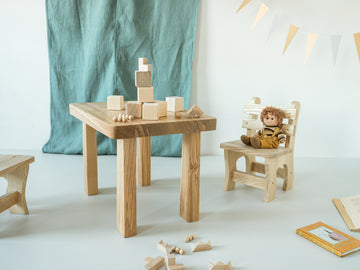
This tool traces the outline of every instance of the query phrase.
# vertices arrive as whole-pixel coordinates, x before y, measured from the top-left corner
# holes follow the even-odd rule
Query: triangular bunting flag
[[[266,41],[268,41],[273,33],[275,29],[276,29],[280,22],[279,16],[274,15],[271,25],[271,26],[268,33]]]
[[[329,38],[331,39],[331,44],[332,50],[333,62],[335,66],[336,61],[339,48],[340,43],[342,36],[340,35],[333,35]]]
[[[288,34],[287,37],[284,48],[283,53],[284,54],[291,42],[295,36],[297,32],[299,29],[299,27],[297,27],[291,24],[289,28]]]
[[[318,35],[317,33],[308,33],[307,47],[306,52],[304,63],[306,63],[311,51],[312,51],[312,49],[314,45]]]
[[[269,7],[262,3],[257,14],[254,22],[251,29],[253,29],[255,26],[260,20],[267,12],[269,9]]]
[[[236,12],[237,13],[238,12],[253,0],[244,0],[241,5]]]
[[[356,46],[359,59],[360,62],[360,31],[359,33],[355,33],[353,34]]]

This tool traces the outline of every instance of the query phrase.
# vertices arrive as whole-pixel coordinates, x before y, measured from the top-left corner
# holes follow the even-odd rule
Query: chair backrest
[[[296,101],[293,101],[290,107],[283,108],[281,107],[277,107],[284,112],[285,117],[284,117],[282,129],[286,135],[286,140],[285,147],[293,150],[294,148],[296,132],[299,114],[300,108],[300,103]],[[260,97],[253,97],[251,103],[245,104],[244,107],[244,112],[249,114],[249,118],[244,120],[243,121],[242,126],[247,129],[247,136],[254,136],[258,130],[262,128],[263,124],[260,119],[260,115],[262,111],[267,105],[262,105]],[[288,120],[286,124],[286,119]]]

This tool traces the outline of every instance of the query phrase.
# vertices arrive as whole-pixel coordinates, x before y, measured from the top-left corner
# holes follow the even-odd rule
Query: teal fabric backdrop
[[[198,9],[198,0],[74,0],[47,0],[46,4],[51,96],[51,132],[49,141],[43,146],[43,152],[74,154],[82,153],[82,123],[69,114],[69,104],[85,102],[104,102],[109,95],[124,95],[124,100],[137,100],[137,90],[134,83],[134,72],[137,68],[137,57],[147,57],[153,66],[152,81],[154,88],[154,99],[163,100],[167,96],[181,96],[185,98],[185,108],[189,107],[191,75]],[[152,154],[163,156],[181,156],[181,135],[168,136],[152,137]],[[98,133],[97,140],[99,154],[116,154],[116,142]]]

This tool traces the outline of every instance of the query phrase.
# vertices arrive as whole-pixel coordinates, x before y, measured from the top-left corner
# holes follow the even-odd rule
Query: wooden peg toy
[[[196,252],[200,251],[211,250],[212,248],[209,240],[208,243],[204,243],[200,242],[197,244],[191,244],[192,252]]]
[[[172,251],[172,252],[176,252],[178,254],[184,255],[185,253],[185,251],[184,250],[180,248],[175,246],[173,250]]]
[[[119,114],[117,120],[118,122],[122,122],[122,118],[123,114]]]
[[[165,259],[162,257],[158,256],[154,258],[149,257],[145,258],[145,269],[150,270],[156,270],[162,267],[165,263]]]
[[[187,242],[189,242],[193,240],[194,238],[195,240],[195,236],[196,235],[192,234],[191,235],[186,237],[184,241]]]
[[[225,264],[220,261],[216,264],[214,264],[210,262],[208,262],[208,266],[209,270],[231,270],[231,261],[230,261],[226,264]]]
[[[115,115],[113,118],[114,123],[115,122],[119,121],[118,120],[118,119]]]

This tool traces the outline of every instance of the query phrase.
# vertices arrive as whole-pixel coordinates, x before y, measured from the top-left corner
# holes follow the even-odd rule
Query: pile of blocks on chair
[[[123,96],[108,96],[107,103],[107,110],[123,110],[126,106],[126,114],[135,116],[134,118],[146,120],[159,120],[159,118],[167,116],[167,111],[175,112],[184,111],[184,98],[176,96],[166,97],[166,101],[154,100],[154,89],[151,83],[152,64],[148,64],[148,58],[138,58],[138,71],[135,71],[135,84],[137,88],[137,101],[128,101],[125,105]]]

